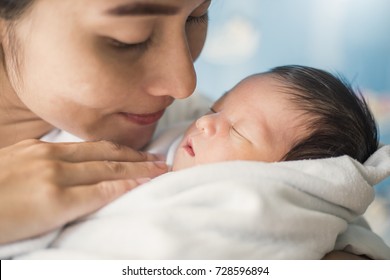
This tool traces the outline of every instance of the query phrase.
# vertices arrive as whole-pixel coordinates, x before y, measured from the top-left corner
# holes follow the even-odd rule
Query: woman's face
[[[39,117],[56,127],[66,130],[87,140],[109,140],[136,148],[144,146],[152,136],[157,122],[166,108],[177,98],[186,98],[194,91],[196,83],[193,61],[198,57],[205,41],[207,26],[207,11],[211,1],[199,0],[65,0],[35,0],[32,5],[13,26],[11,36],[2,41],[8,73],[12,85],[18,97],[26,107]]]

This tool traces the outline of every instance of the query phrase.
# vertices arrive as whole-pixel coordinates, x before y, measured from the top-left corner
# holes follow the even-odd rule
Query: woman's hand
[[[0,244],[10,242],[40,234],[61,226],[68,222],[98,209],[145,181],[144,178],[151,178],[167,172],[168,168],[164,162],[159,162],[157,156],[136,151],[129,148],[104,141],[79,143],[47,143],[36,140],[26,140],[0,150]]]
[[[350,253],[342,251],[331,251],[323,257],[323,260],[368,260],[368,258],[363,255],[357,255]]]

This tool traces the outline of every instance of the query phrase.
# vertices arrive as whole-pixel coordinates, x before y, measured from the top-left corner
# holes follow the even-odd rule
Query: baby
[[[351,219],[363,212],[367,204],[371,202],[372,187],[350,179],[343,181],[344,173],[352,172],[349,165],[313,161],[293,162],[288,166],[247,162],[232,166],[227,163],[221,165],[192,167],[208,163],[238,160],[272,162],[333,157],[347,155],[363,163],[378,147],[376,124],[364,99],[355,94],[349,85],[327,72],[309,67],[292,65],[274,68],[268,72],[254,75],[245,79],[214,103],[209,113],[196,120],[181,137],[183,127],[173,127],[169,139],[163,133],[155,142],[165,143],[164,150],[169,146],[168,159],[173,171],[189,168],[180,172],[169,172],[130,192],[95,214],[83,218],[62,229],[17,246],[23,248],[21,258],[40,259],[116,258],[131,259],[216,259],[225,258],[318,259],[334,248],[337,235],[344,231]],[[324,170],[336,175],[330,179],[324,174]],[[389,255],[390,248],[380,245]],[[345,156],[338,161],[350,161]],[[280,221],[279,225],[274,227],[274,221]]]
[[[267,72],[251,76],[238,83],[233,89],[222,96],[212,107],[209,113],[195,121],[186,131],[176,151],[172,167],[173,171],[201,164],[233,160],[251,160],[268,162],[323,158],[347,155],[363,163],[378,147],[377,127],[374,119],[363,97],[355,94],[351,86],[341,79],[325,71],[305,66],[291,65],[278,67]]]

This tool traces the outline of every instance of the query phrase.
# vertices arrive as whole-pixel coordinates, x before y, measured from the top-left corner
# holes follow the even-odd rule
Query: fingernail
[[[154,163],[157,167],[161,169],[165,169],[167,168],[167,164],[163,161],[155,161]]]
[[[150,181],[152,179],[150,178],[144,177],[146,178],[139,178],[135,179],[136,182],[141,185],[142,184],[144,184]]]
[[[155,155],[157,158],[158,159],[161,161],[165,161],[166,160],[166,156],[163,154],[155,154]]]

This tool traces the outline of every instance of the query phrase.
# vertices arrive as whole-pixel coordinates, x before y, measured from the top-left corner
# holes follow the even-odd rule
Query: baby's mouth
[[[191,138],[187,138],[186,144],[183,147],[188,154],[192,157],[196,156],[195,155],[195,154],[192,143]]]

